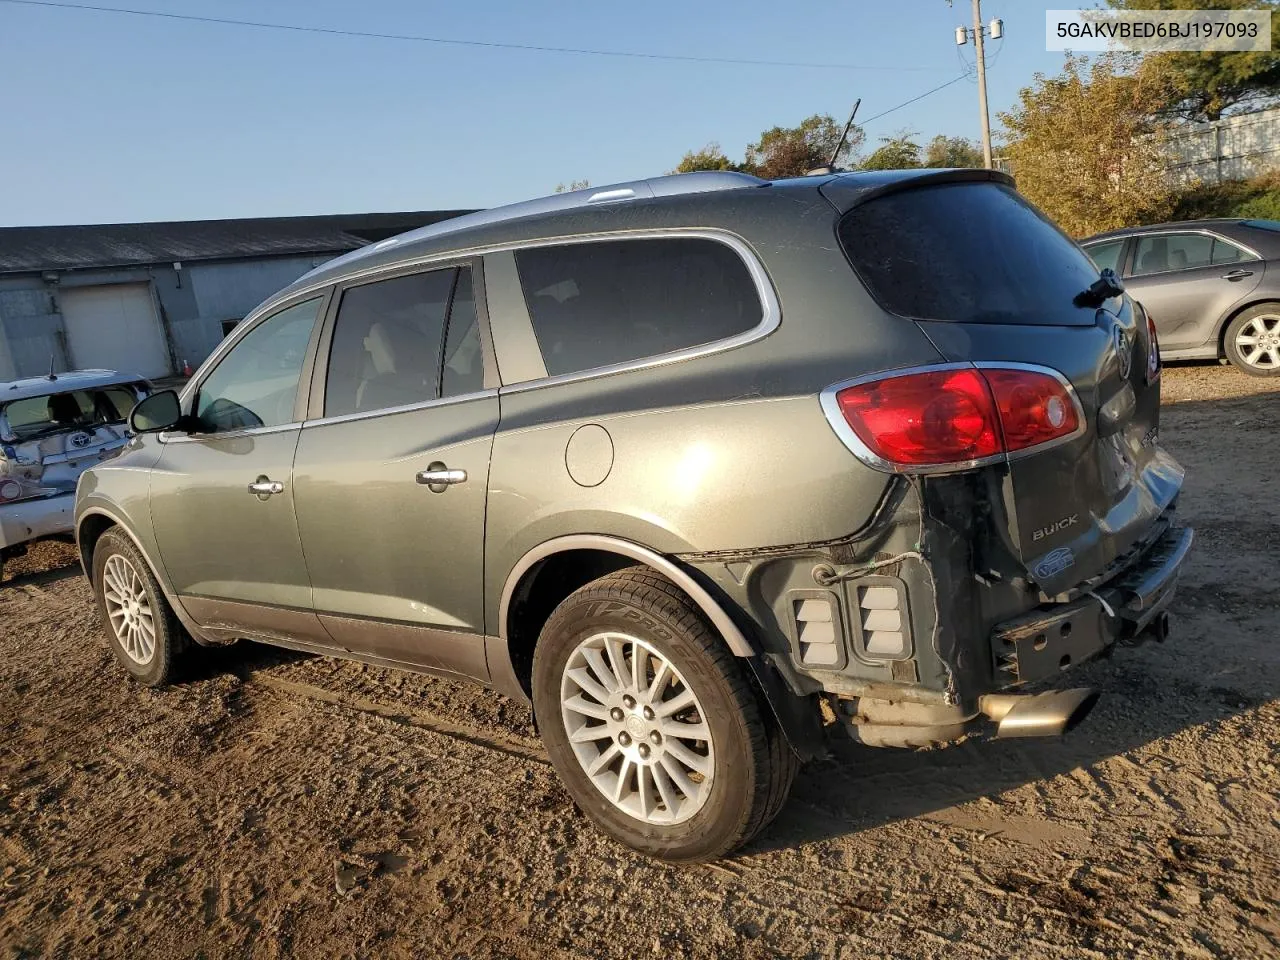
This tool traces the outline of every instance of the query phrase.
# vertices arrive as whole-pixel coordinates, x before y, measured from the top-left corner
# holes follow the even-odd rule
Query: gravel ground
[[[648,861],[600,837],[574,808],[544,758],[525,708],[495,695],[450,683],[247,645],[207,653],[194,679],[160,693],[133,686],[112,663],[69,547],[44,544],[8,568],[0,600],[0,938],[9,956],[666,957],[949,957],[1280,957],[1280,589],[1277,584],[1280,496],[1273,441],[1280,433],[1280,382],[1251,379],[1216,365],[1167,369],[1163,439],[1190,471],[1182,506],[1199,537],[1177,600],[1173,638],[1080,669],[1078,679],[1104,692],[1090,720],[1063,741],[972,742],[931,752],[879,751],[845,743],[801,773],[791,801],[774,825],[738,858],[680,870]]]

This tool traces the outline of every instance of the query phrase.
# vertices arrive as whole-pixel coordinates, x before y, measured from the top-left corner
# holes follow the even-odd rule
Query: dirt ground
[[[1172,367],[1165,374],[1164,442],[1189,469],[1182,510],[1199,537],[1178,597],[1172,638],[1081,669],[1078,679],[1104,692],[1092,718],[1062,741],[973,742],[933,752],[878,751],[849,744],[802,771],[789,806],[757,842],[734,860],[684,870],[652,863],[600,837],[572,805],[543,756],[525,708],[489,693],[436,680],[246,645],[208,653],[195,679],[158,693],[132,685],[109,658],[85,585],[66,546],[44,545],[8,570],[0,595],[0,938],[8,956],[690,957],[1280,957],[1280,454],[1280,381],[1253,380],[1214,365]]]

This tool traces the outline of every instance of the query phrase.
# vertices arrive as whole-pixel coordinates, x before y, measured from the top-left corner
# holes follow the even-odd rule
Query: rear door
[[[337,645],[348,650],[471,678],[486,679],[483,634],[483,562],[486,497],[491,447],[500,409],[482,305],[479,265],[465,262],[345,286],[321,347],[311,417],[302,429],[294,468],[299,526],[319,618]]]
[[[1130,271],[1124,282],[1128,293],[1149,311],[1157,326],[1162,348],[1173,350],[1195,348],[1213,339],[1219,321],[1234,305],[1249,295],[1262,279],[1263,263],[1251,253],[1219,236],[1200,231],[1170,232],[1162,231],[1137,235]]]
[[[983,365],[1027,364],[1056,371],[1073,387],[1081,428],[1051,445],[1012,455],[992,476],[997,497],[988,521],[993,539],[1005,542],[1033,581],[1051,596],[1100,573],[1156,527],[1158,518],[1180,489],[1182,470],[1157,444],[1159,408],[1158,367],[1149,367],[1145,321],[1126,297],[1088,306],[1076,297],[1098,279],[1098,269],[1045,216],[1000,182],[946,182],[934,185],[909,186],[853,206],[840,225],[841,241],[859,275],[886,310],[916,321],[948,360]]]

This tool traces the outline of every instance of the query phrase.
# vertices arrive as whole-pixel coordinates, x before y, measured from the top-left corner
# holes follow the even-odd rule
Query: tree
[[[1158,70],[1170,80],[1168,96],[1158,108],[1166,115],[1192,121],[1213,121],[1234,108],[1259,107],[1280,97],[1280,14],[1280,0],[1107,0],[1113,8],[1129,10],[1180,9],[1269,9],[1273,11],[1271,52],[1210,52],[1206,51],[1149,53],[1142,58],[1140,72]]]
[[[920,148],[913,138],[917,135],[909,131],[903,131],[892,137],[880,138],[881,145],[860,164],[860,168],[866,170],[884,170],[916,168],[921,167]]]
[[[722,151],[719,144],[715,142],[711,142],[699,150],[687,152],[672,173],[688,173],[702,171],[729,171],[741,169],[739,165],[733,163]]]
[[[844,127],[829,115],[813,115],[794,128],[775,127],[763,132],[759,140],[747,146],[745,162],[740,169],[767,179],[805,175],[809,170],[830,163]],[[865,138],[861,128],[854,126],[835,160],[837,166],[852,155]]]
[[[949,137],[940,134],[934,137],[925,148],[923,166],[930,168],[980,168],[984,166],[983,153],[976,143],[966,138],[957,136]]]
[[[557,184],[554,190],[556,194],[586,189],[591,186],[589,180],[584,179],[582,180],[572,180],[569,184],[561,183]]]
[[[1000,116],[1011,138],[1005,153],[1018,180],[1019,189],[1071,234],[1079,237],[1168,215],[1174,194],[1167,178],[1160,139],[1166,128],[1155,112],[1167,101],[1172,80],[1156,68],[1130,73],[1122,71],[1120,58],[1106,54],[1090,64],[1084,57],[1067,56],[1063,72],[1054,78],[1036,73],[1032,85],[1020,91],[1018,106]]]

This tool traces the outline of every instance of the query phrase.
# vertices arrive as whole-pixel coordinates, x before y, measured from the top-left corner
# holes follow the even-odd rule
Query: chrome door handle
[[[438,468],[433,467],[420,472],[416,476],[416,481],[420,484],[431,486],[439,486],[459,484],[467,481],[467,474],[465,470],[458,469]]]
[[[255,482],[248,484],[247,488],[249,493],[264,499],[272,495],[283,493],[285,488],[283,483],[278,481],[273,481],[265,476],[260,476]]]
[[[1241,269],[1236,269],[1230,271],[1222,276],[1222,278],[1231,281],[1242,279],[1253,275],[1252,271]]]

